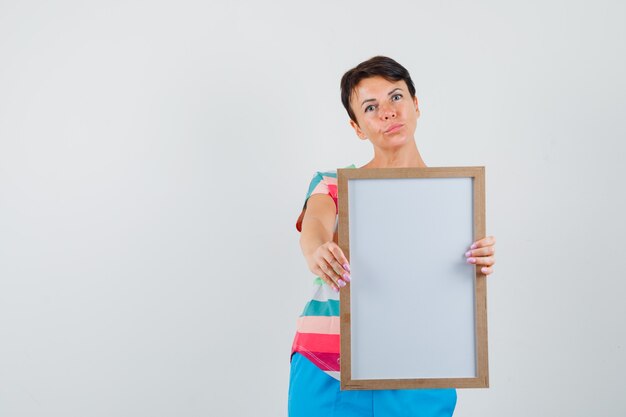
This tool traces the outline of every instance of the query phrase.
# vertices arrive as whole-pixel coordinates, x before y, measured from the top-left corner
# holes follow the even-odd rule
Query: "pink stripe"
[[[334,335],[310,333],[301,333],[297,331],[293,342],[292,351],[306,351],[315,352],[338,353],[340,352],[340,335],[338,334]]]
[[[340,334],[340,321],[338,316],[305,316],[299,318],[297,321],[297,331],[301,333],[335,334]]]

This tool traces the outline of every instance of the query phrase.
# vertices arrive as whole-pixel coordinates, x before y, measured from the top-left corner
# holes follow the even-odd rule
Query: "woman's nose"
[[[388,120],[396,117],[396,113],[395,109],[391,106],[387,105],[388,106],[381,106],[381,116],[384,120]]]

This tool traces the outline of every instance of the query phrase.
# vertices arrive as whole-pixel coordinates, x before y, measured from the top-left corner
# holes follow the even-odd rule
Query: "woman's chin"
[[[384,138],[383,142],[387,148],[400,148],[404,146],[406,146],[409,141],[407,137],[400,135],[395,135],[390,137]]]

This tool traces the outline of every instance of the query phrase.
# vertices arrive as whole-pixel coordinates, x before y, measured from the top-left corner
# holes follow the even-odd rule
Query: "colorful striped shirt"
[[[340,380],[340,342],[339,307],[339,294],[330,287],[319,277],[315,277],[313,296],[305,306],[301,316],[297,319],[296,334],[292,346],[291,354],[298,352],[307,358],[322,370],[334,378]],[[336,171],[317,172],[311,181],[305,200],[304,205],[296,223],[297,230],[301,232],[302,221],[305,213],[308,199],[312,194],[325,194],[330,195],[334,202],[338,214],[337,195],[337,175]],[[334,240],[337,241],[336,232],[337,222],[335,222]],[[356,168],[353,163],[345,168]]]

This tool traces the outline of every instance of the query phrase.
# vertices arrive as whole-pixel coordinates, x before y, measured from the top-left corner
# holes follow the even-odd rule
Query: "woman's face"
[[[417,99],[411,97],[407,86],[404,80],[396,81],[389,81],[381,77],[377,76],[361,80],[354,90],[350,103],[358,123],[350,120],[350,124],[361,139],[369,139],[376,148],[389,149],[400,147],[413,140],[417,120],[420,116]]]

